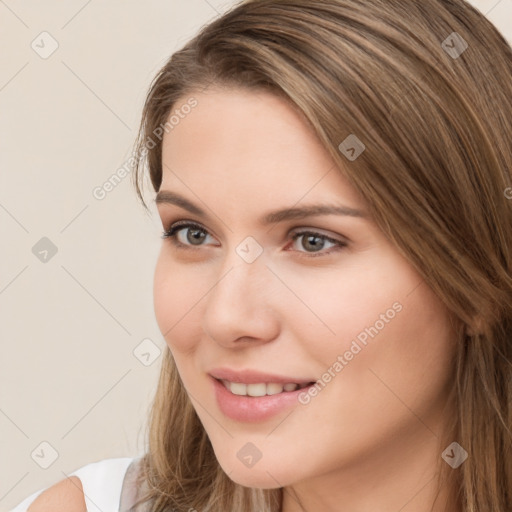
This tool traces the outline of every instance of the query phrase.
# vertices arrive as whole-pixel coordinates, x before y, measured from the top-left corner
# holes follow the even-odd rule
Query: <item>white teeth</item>
[[[288,383],[284,384],[276,383],[270,383],[266,384],[264,383],[248,384],[231,382],[223,380],[221,381],[228,390],[235,395],[246,396],[259,397],[267,395],[273,395],[278,394],[284,391],[288,392],[290,391],[294,391],[299,388],[306,387],[308,384],[301,385],[294,383]]]
[[[258,383],[254,384],[249,384],[245,387],[247,387],[247,394],[250,396],[262,396],[266,395],[266,384],[262,383]]]
[[[277,394],[282,392],[283,390],[283,385],[278,383],[270,383],[266,385],[266,394],[269,395]]]
[[[245,384],[241,383],[229,383],[229,387],[228,388],[233,394],[240,395],[247,395],[247,387]]]

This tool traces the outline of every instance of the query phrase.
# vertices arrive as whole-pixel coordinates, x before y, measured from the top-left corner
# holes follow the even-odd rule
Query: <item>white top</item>
[[[123,458],[115,458],[105,459],[84,465],[68,476],[76,476],[80,478],[84,492],[84,496],[88,512],[119,512],[121,493],[125,476],[130,465],[136,458],[125,457]],[[28,508],[37,497],[40,494],[48,488],[42,488],[26,498],[13,509],[9,512],[26,512]]]

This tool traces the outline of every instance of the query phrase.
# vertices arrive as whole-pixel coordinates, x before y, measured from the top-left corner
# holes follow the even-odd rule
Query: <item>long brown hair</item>
[[[167,61],[150,85],[135,146],[134,183],[143,207],[142,176],[149,175],[154,192],[159,190],[162,178],[162,137],[174,127],[170,117],[177,108],[184,114],[193,108],[194,94],[213,86],[268,91],[288,101],[310,126],[355,189],[367,200],[373,219],[454,315],[459,323],[452,402],[456,410],[439,450],[456,440],[470,455],[462,465],[454,470],[439,457],[439,484],[454,486],[461,509],[467,512],[511,512],[512,504],[511,402],[512,398],[512,199],[512,49],[502,35],[481,13],[463,0],[246,0],[206,26]],[[170,351],[166,351],[149,420],[148,450],[143,459],[143,483],[152,511],[278,512],[282,506],[282,489],[252,489],[233,483],[221,469],[208,438],[180,380]],[[351,135],[365,144],[365,150],[355,159],[348,158],[342,143]]]

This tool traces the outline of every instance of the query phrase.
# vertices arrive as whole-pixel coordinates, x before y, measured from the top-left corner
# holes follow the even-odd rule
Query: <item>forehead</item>
[[[224,161],[229,155],[236,161],[250,166],[249,157],[256,157],[263,159],[270,154],[272,159],[279,157],[284,160],[289,159],[295,154],[329,160],[323,148],[312,131],[297,112],[284,100],[270,93],[239,90],[215,90],[193,95],[197,103],[186,115],[182,115],[177,124],[163,136],[163,159],[173,161],[182,157],[198,159],[207,158],[211,161],[215,161],[217,155],[221,155]],[[189,97],[185,97],[174,105],[173,112],[188,101]]]
[[[296,110],[285,100],[268,92],[239,90],[210,90],[205,93],[192,94],[183,98],[174,105],[173,112],[193,97],[198,103],[164,136],[162,150],[163,178],[160,190],[173,190],[182,192],[190,196],[192,192],[202,197],[210,197],[214,203],[229,197],[231,202],[237,200],[254,202],[257,197],[261,203],[294,204],[304,197],[308,202],[319,199],[342,202],[348,206],[362,205],[360,198],[344,178],[329,154],[310,127]]]

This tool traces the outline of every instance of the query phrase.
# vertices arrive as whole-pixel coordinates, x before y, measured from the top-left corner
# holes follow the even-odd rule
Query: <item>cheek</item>
[[[207,286],[200,285],[203,280],[190,266],[190,271],[183,266],[179,267],[169,257],[165,257],[165,249],[163,247],[155,268],[153,287],[153,297],[155,316],[160,330],[171,351],[190,351],[195,345],[194,329],[201,325],[201,299],[208,291]],[[191,276],[190,272],[195,272]]]
[[[352,387],[355,392],[368,384],[369,369],[382,371],[390,380],[401,387],[406,383],[395,381],[401,377],[415,386],[437,378],[440,385],[448,372],[453,357],[454,337],[448,313],[443,304],[410,265],[393,253],[389,255],[382,251],[378,262],[365,262],[342,269],[337,273],[338,277],[320,278],[310,282],[306,279],[295,289],[302,294],[307,294],[309,308],[318,315],[319,319],[308,313],[302,320],[302,339],[311,340],[309,349],[315,358],[337,375],[341,373],[350,374],[350,379],[343,385]],[[370,378],[377,379],[371,373]]]
[[[309,336],[305,338],[314,342],[316,347],[320,346],[333,350],[338,354],[350,349],[352,340],[357,339],[364,345],[364,341],[370,339],[368,329],[376,324],[378,331],[387,331],[387,325],[399,317],[404,297],[414,284],[407,279],[403,279],[395,270],[385,268],[385,261],[379,261],[380,265],[374,265],[371,260],[365,262],[361,257],[360,263],[342,266],[329,272],[300,276],[294,284],[294,290],[299,297],[304,297],[304,301],[309,308],[302,307],[295,312],[297,319],[308,326]],[[392,279],[387,278],[390,274],[396,276]]]
[[[382,296],[374,310],[374,315],[365,326],[366,344],[360,343],[361,349],[349,364],[347,373],[349,385],[354,393],[358,392],[373,399],[368,400],[376,407],[378,403],[386,410],[390,411],[388,419],[401,417],[406,410],[400,411],[404,404],[409,404],[419,416],[429,417],[437,411],[445,396],[451,380],[455,349],[455,334],[451,324],[449,312],[427,284],[416,277],[409,279],[406,274],[395,273],[397,284],[387,298]],[[378,317],[393,301],[400,302],[400,310],[386,322],[378,322]]]
[[[396,321],[391,323],[389,329],[389,334],[384,337],[386,349],[381,350],[379,361],[373,362],[375,368],[380,368],[385,372],[388,379],[393,382],[399,375],[393,375],[392,368],[403,368],[403,375],[409,375],[411,387],[410,391],[420,393],[427,384],[435,388],[443,385],[446,379],[450,374],[456,347],[456,333],[452,324],[450,314],[443,304],[426,283],[422,283],[411,293],[402,299],[403,309]]]
[[[341,452],[348,458],[360,456],[360,449],[369,449],[383,443],[397,432],[408,432],[419,426],[428,436],[431,432],[419,422],[418,417],[434,428],[439,416],[451,378],[455,344],[449,314],[440,300],[410,267],[401,265],[398,259],[382,260],[380,265],[367,266],[364,271],[353,268],[334,282],[318,283],[324,298],[315,297],[309,305],[335,333],[321,338],[310,325],[306,334],[297,339],[308,340],[308,352],[321,372],[319,391],[304,398],[304,422],[314,415],[318,438],[330,439],[342,432],[342,438],[351,439],[351,445],[340,445],[339,451],[328,448],[326,458],[332,457],[332,464],[336,464]]]

